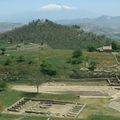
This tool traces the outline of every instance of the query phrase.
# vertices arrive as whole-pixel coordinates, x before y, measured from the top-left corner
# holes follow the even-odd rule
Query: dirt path
[[[120,91],[115,89],[113,88],[115,87],[107,86],[88,86],[72,85],[67,86],[69,85],[62,85],[64,84],[60,85],[54,84],[52,85],[44,84],[39,87],[40,92],[45,93],[53,93],[53,94],[57,93],[70,91],[74,92],[85,91],[89,91],[93,92],[92,91],[96,92],[100,92],[104,94],[107,94],[112,97],[116,99],[116,98],[120,97]],[[11,88],[14,90],[26,92],[35,92],[37,91],[35,86],[25,85],[13,85]]]

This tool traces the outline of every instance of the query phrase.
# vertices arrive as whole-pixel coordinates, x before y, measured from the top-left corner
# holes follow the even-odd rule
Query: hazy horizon
[[[87,18],[95,18],[103,15],[110,16],[120,16],[120,12],[119,14],[120,9],[119,4],[120,6],[120,2],[119,0],[113,1],[115,0],[100,0],[102,1],[96,0],[74,0],[75,1],[67,0],[43,0],[45,1],[39,0],[34,0],[36,1],[30,0],[11,0],[13,1],[3,0],[5,1],[0,0],[0,22],[27,22],[36,19],[47,19],[45,18],[52,20],[72,19]]]

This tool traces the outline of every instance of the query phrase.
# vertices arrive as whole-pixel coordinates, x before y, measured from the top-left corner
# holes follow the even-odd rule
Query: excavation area
[[[71,102],[58,101],[54,100],[45,100],[31,99],[23,98],[21,99],[11,106],[4,111],[6,113],[13,114],[24,115],[22,114],[29,115],[41,115],[51,117],[64,117],[77,118],[85,107],[85,105],[83,104]]]

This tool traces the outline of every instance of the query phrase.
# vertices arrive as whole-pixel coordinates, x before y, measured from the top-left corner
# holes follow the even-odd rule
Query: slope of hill
[[[89,46],[90,44],[96,46],[96,47],[101,46],[106,44],[110,44],[111,40],[112,39],[107,38],[104,36],[97,35],[92,33],[87,33],[75,26],[69,27],[57,24],[52,22],[48,20],[43,21],[39,20],[35,21],[33,21],[27,25],[24,26],[20,28],[17,28],[11,31],[1,34],[0,35],[0,42],[3,43],[10,43],[14,44],[23,42],[26,43],[45,43],[49,45],[49,46],[53,48],[66,49],[72,49],[85,48]]]
[[[108,36],[110,36],[116,38],[120,38],[120,16],[113,17],[109,16],[100,16],[100,17],[92,19],[86,18],[82,19],[66,20],[62,20],[57,22],[65,25],[69,25],[73,24],[80,25],[82,29],[83,28],[85,31],[90,32],[94,32],[100,34],[104,34]]]
[[[19,27],[23,25],[22,23],[12,23],[0,22],[0,32],[5,32],[13,29]]]

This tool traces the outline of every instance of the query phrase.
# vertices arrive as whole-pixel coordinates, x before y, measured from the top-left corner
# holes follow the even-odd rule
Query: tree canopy
[[[93,32],[85,32],[81,29],[79,28],[78,30],[78,26],[66,26],[58,24],[55,23],[49,20],[35,20],[37,21],[33,21],[28,24],[24,25],[23,27],[17,28],[11,31],[9,31],[5,33],[1,33],[0,36],[0,41],[1,43],[10,44],[27,43],[41,43],[41,44],[45,43],[49,46],[53,48],[64,49],[72,49],[87,48],[90,43],[94,43],[92,44],[96,47],[99,47],[105,45],[107,45],[111,43],[111,39],[101,35],[97,35],[92,33]]]

